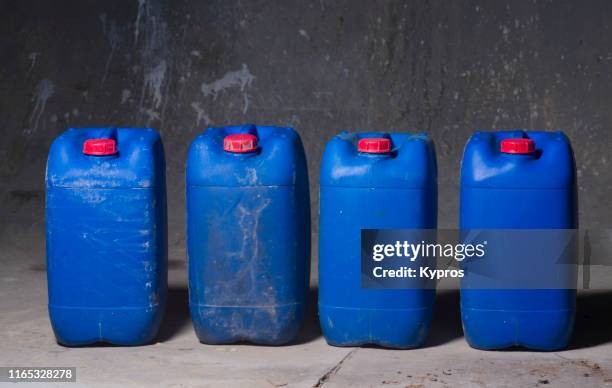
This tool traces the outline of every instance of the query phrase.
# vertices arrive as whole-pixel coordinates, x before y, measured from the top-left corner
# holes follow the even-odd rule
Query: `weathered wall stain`
[[[246,89],[250,87],[255,77],[249,70],[247,64],[242,64],[242,68],[240,70],[230,71],[226,73],[220,78],[208,83],[202,83],[201,90],[205,97],[212,96],[214,102],[220,93],[226,90],[234,88],[239,88],[243,98],[244,104],[243,103],[242,113],[247,113],[249,106],[249,98]]]
[[[110,22],[110,26],[107,26],[107,21],[106,14],[101,14],[100,19],[103,27],[103,31],[106,36],[110,47],[103,74],[101,80],[101,88],[103,88],[105,80],[108,74],[110,64],[117,49],[121,42],[120,32],[118,31],[118,27],[116,23],[112,20]]]
[[[55,93],[55,85],[52,80],[44,79],[39,82],[34,91],[32,99],[34,104],[29,121],[29,126],[24,131],[24,135],[30,135],[37,131],[41,117],[44,114],[47,102]]]
[[[196,114],[195,126],[199,126],[201,124],[207,125],[211,123],[210,117],[208,115],[200,105],[198,102],[192,102],[190,106],[192,107]]]

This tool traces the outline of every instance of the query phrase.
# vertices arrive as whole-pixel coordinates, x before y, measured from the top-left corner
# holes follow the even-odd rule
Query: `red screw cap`
[[[505,139],[501,141],[500,150],[502,153],[513,154],[530,154],[535,152],[535,143],[532,139],[520,138],[514,138],[512,139]]]
[[[116,141],[113,139],[103,138],[101,139],[89,139],[84,142],[83,147],[83,153],[86,155],[102,156],[113,155],[117,153]]]
[[[233,134],[225,137],[223,142],[224,150],[228,152],[237,153],[245,153],[252,152],[256,150],[258,146],[258,140],[256,136],[251,134]]]
[[[358,151],[364,153],[372,153],[376,154],[385,153],[389,153],[391,150],[391,143],[390,139],[386,138],[364,138],[359,140],[358,145]]]

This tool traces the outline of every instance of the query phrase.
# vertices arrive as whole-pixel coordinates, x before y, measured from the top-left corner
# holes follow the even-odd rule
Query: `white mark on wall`
[[[51,80],[43,79],[37,85],[34,91],[34,94],[31,101],[35,101],[35,105],[30,117],[29,122],[29,128],[25,129],[24,133],[28,135],[36,131],[38,127],[40,119],[46,107],[47,102],[49,98],[53,96],[55,91],[55,85]]]
[[[144,76],[144,81],[141,94],[141,107],[147,95],[152,97],[153,106],[155,109],[159,108],[162,102],[162,88],[166,74],[167,68],[166,60],[161,60],[157,66]]]
[[[296,127],[301,125],[301,120],[299,116],[294,114],[293,114],[290,119],[289,121],[292,126]]]
[[[168,100],[164,97],[169,88],[172,63],[171,48],[169,44],[170,36],[167,31],[168,27],[164,19],[165,12],[162,2],[139,1],[139,5],[135,31],[139,31],[134,38],[140,52],[142,66],[134,71],[141,72],[143,79],[139,107],[139,111],[148,121],[149,126],[153,120],[160,120],[162,127],[164,114]]]
[[[66,112],[63,114],[63,118],[67,121],[68,120],[72,117],[76,117],[80,115],[80,111],[78,109],[74,108],[71,112]],[[51,116],[51,121],[53,121],[54,116],[57,118],[56,114]]]
[[[509,27],[505,25],[501,25],[500,28],[500,29],[502,33],[503,40],[507,43],[511,42],[510,41],[510,34],[511,32]]]
[[[106,19],[104,14],[104,18],[103,29],[105,32],[110,47],[110,51],[106,61],[104,70],[101,81],[101,87],[103,87],[109,70],[110,64],[118,47],[120,44],[121,37],[120,36],[119,29],[114,21],[111,21],[110,26],[108,29],[108,33],[106,33]]]
[[[36,64],[37,59],[40,54],[37,52],[33,52],[28,55],[28,59],[30,60],[30,65],[27,72],[27,74],[28,76],[33,69]]]
[[[205,97],[208,96],[212,96],[214,101],[220,93],[226,90],[238,87],[243,96],[244,103],[242,112],[245,113],[248,111],[249,103],[249,97],[246,89],[250,87],[253,81],[256,77],[250,72],[246,64],[243,64],[241,69],[239,70],[227,72],[224,76],[210,83],[202,83],[201,90]]]
[[[128,89],[123,89],[122,92],[120,104],[124,104],[129,101],[129,100],[131,96],[131,91]]]
[[[300,29],[299,31],[299,35],[310,41],[311,40],[309,35],[304,29]]]
[[[145,7],[146,0],[138,0],[138,7],[137,16],[134,25],[134,45],[137,45],[139,36],[140,24],[140,23]]]
[[[209,125],[211,122],[210,118],[208,115],[200,105],[196,102],[191,102],[191,106],[194,110],[196,113],[196,125],[199,125],[203,119],[205,125]]]
[[[106,25],[107,21],[107,15],[104,13],[103,13],[99,15],[99,19],[102,25],[103,33],[105,36],[107,31]]]
[[[152,109],[148,108],[140,108],[139,112],[146,116],[149,123],[156,120],[160,120],[161,118],[160,114],[156,111]]]

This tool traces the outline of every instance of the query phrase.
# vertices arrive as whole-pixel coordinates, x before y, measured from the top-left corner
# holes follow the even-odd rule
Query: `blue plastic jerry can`
[[[343,132],[329,141],[325,150],[321,169],[320,186],[319,279],[319,317],[324,336],[329,344],[339,346],[375,345],[394,348],[410,348],[422,345],[428,334],[435,298],[435,288],[393,289],[377,289],[361,288],[360,241],[362,229],[435,229],[437,222],[437,180],[436,159],[433,143],[426,134],[350,133]]]
[[[578,228],[575,163],[569,139],[561,132],[504,131],[500,132],[476,132],[467,143],[464,153],[461,171],[460,227],[463,230],[489,230],[491,236],[497,236],[496,241],[506,241],[507,247],[495,247],[490,245],[486,248],[502,254],[485,255],[482,266],[502,275],[488,288],[478,287],[477,274],[468,270],[462,282],[461,299],[461,314],[466,341],[473,347],[483,349],[498,349],[520,346],[536,350],[556,350],[567,346],[571,336],[574,320],[576,292],[572,280],[572,269],[565,270],[559,263],[563,255],[572,255],[558,236],[564,231]],[[538,269],[542,285],[515,283],[516,287],[502,287],[502,281],[518,279]],[[554,235],[527,263],[522,258],[549,236]],[[554,275],[554,280],[563,279],[561,286],[550,287],[546,282]],[[522,232],[520,240],[514,241],[516,234]]]
[[[49,153],[46,176],[46,239],[49,311],[51,323],[58,342],[65,345],[74,346],[103,342],[121,345],[140,345],[153,341],[158,331],[165,304],[167,288],[167,253],[165,167],[163,146],[159,134],[152,129],[116,128],[74,128],[66,131],[53,142]]]
[[[189,270],[189,296],[192,321],[199,340],[204,343],[219,344],[246,341],[259,344],[284,344],[294,339],[302,322],[309,284],[310,254],[310,203],[306,159],[299,135],[291,128],[246,125],[208,129],[194,140],[189,150],[187,166],[187,239]]]

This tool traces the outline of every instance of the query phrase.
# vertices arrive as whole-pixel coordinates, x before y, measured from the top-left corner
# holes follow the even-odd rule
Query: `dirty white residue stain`
[[[239,204],[237,208],[239,212],[239,217],[238,224],[242,231],[243,236],[240,253],[240,256],[252,260],[259,260],[259,241],[258,237],[259,233],[259,223],[263,210],[267,208],[271,202],[268,198],[257,206],[246,206],[243,204]],[[256,271],[251,271],[253,277]],[[255,284],[255,279],[253,279],[253,284]],[[249,253],[249,248],[251,249]]]
[[[239,183],[244,184],[248,184],[255,185],[257,182],[258,177],[257,176],[257,170],[254,168],[246,168],[246,176],[243,177],[243,176],[236,174],[236,178]]]
[[[196,57],[201,58],[201,52],[198,50],[192,50],[190,53],[191,55]]]
[[[152,308],[156,307],[159,303],[159,296],[157,292],[151,292],[149,296],[149,307]]]
[[[55,85],[51,80],[43,79],[37,85],[34,91],[32,101],[35,101],[35,105],[30,117],[29,122],[29,128],[25,129],[24,133],[28,135],[36,131],[41,117],[44,112],[48,99],[54,95],[55,89]]]
[[[121,102],[119,103],[124,104],[130,99],[131,95],[131,91],[128,89],[123,89],[122,91]]]
[[[90,176],[97,176],[106,178],[109,185],[116,184],[117,179],[137,180],[137,176],[135,172],[122,170],[111,166],[107,163],[100,163],[88,169],[72,169],[61,178],[54,178],[59,180],[58,184],[61,184],[63,179],[69,178],[73,185],[85,188],[94,188],[99,181],[95,179],[90,179]],[[96,189],[96,191],[100,196],[101,191]]]
[[[36,64],[37,59],[40,54],[37,52],[33,52],[28,55],[28,59],[30,60],[30,65],[28,69],[27,74],[29,75],[32,70]]]
[[[199,125],[203,119],[205,125],[209,125],[211,123],[211,119],[201,106],[197,102],[193,102],[192,101],[191,106],[194,110],[196,113],[196,125]]]
[[[98,204],[103,202],[107,199],[106,196],[105,196],[101,194],[101,190],[95,190],[91,189],[93,190],[83,190],[80,192],[80,196],[83,200],[85,203],[92,204]],[[83,236],[84,239],[87,236]]]
[[[299,31],[299,35],[303,37],[308,40],[310,40],[310,36],[309,35],[304,29],[300,29]]]
[[[259,254],[259,224],[263,211],[269,206],[271,201],[269,199],[246,203],[239,203],[236,208],[238,212],[238,225],[241,231],[242,239],[239,250],[230,254],[242,262],[240,270],[235,275],[231,282],[223,286],[229,286],[231,290],[237,284],[246,281],[250,290],[255,291],[258,283],[257,278],[258,274],[257,267],[260,259]]]
[[[246,91],[246,89],[250,87],[253,81],[256,77],[250,72],[246,64],[243,64],[241,69],[239,70],[227,72],[224,76],[210,83],[202,83],[201,90],[205,97],[212,96],[214,101],[221,92],[233,88],[239,88],[244,100],[243,114],[248,111],[249,103],[249,97]]]
[[[138,0],[138,7],[137,16],[134,25],[134,45],[137,45],[138,41],[140,27],[140,23],[145,6],[146,0]]]
[[[152,96],[153,102],[153,108],[158,109],[162,102],[162,87],[166,74],[167,68],[167,64],[165,60],[161,60],[156,67],[153,68],[149,73],[145,74],[144,81],[141,94],[141,106],[146,96]]]
[[[331,176],[335,179],[344,178],[344,177],[360,175],[367,173],[370,167],[366,165],[361,166],[347,166],[334,169]]]

